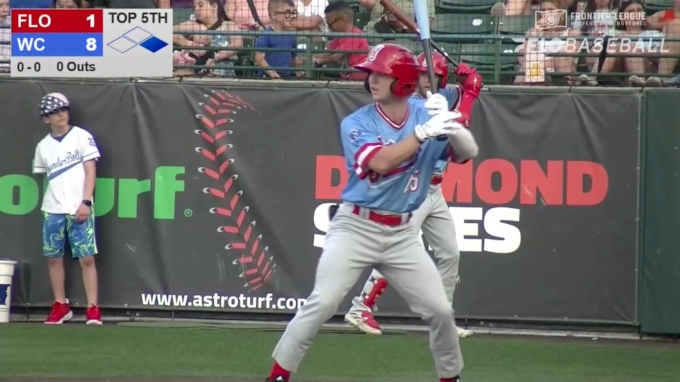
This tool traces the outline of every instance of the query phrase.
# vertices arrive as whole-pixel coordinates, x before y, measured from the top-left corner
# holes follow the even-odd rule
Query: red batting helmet
[[[419,66],[415,54],[406,48],[395,44],[385,43],[373,47],[363,62],[353,67],[368,73],[374,72],[381,73],[396,78],[391,87],[392,94],[398,97],[407,97],[413,94],[417,88],[419,73]],[[368,77],[365,82],[365,86],[369,91],[368,81]]]
[[[432,53],[432,61],[434,69],[434,73],[441,79],[438,85],[438,89],[444,87],[448,82],[449,71],[448,64],[447,60],[444,55],[436,51]],[[425,53],[419,54],[417,58],[420,68],[420,72],[428,72],[428,71]]]

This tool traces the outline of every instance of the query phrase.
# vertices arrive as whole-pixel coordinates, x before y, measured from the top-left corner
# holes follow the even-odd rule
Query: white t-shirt
[[[38,174],[43,173],[47,175],[49,181],[42,203],[42,211],[54,214],[65,214],[74,215],[82,202],[85,182],[85,173],[83,163],[90,160],[98,160],[100,153],[91,134],[80,127],[74,126],[65,134],[60,141],[56,139],[49,134],[39,142],[36,148],[33,168],[33,172]]]
[[[325,21],[325,15],[324,10],[329,4],[328,0],[311,0],[310,4],[307,7],[301,0],[297,0],[297,10],[299,16],[314,16],[318,15],[324,19],[324,21],[320,26],[322,31],[327,32],[328,28]]]

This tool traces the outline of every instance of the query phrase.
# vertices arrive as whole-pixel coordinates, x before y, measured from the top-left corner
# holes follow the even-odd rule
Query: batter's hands
[[[478,97],[480,92],[483,85],[483,78],[477,73],[475,69],[465,64],[461,63],[456,70],[455,74],[457,75],[459,83],[463,88],[464,93],[467,93],[471,95],[476,98]]]
[[[448,101],[443,95],[439,94],[432,94],[429,90],[426,94],[427,97],[424,106],[428,111],[428,115],[435,116],[449,111]]]
[[[459,129],[464,128],[461,124],[455,121],[461,116],[460,113],[452,111],[446,111],[446,112],[435,115],[427,122],[423,125],[416,126],[414,133],[416,137],[420,142],[424,142],[425,140],[438,137],[444,135],[455,135]]]

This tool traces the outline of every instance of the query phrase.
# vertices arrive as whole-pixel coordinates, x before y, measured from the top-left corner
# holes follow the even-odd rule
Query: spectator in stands
[[[576,29],[564,27],[565,21],[557,23],[555,27],[541,28],[537,28],[541,23],[541,19],[537,20],[537,27],[532,28],[527,31],[526,38],[523,44],[517,47],[516,51],[524,55],[519,56],[520,72],[525,72],[526,65],[535,62],[539,62],[546,72],[571,73],[575,72],[577,59],[574,57],[567,57],[551,56],[548,54],[575,54],[578,47],[568,47],[566,43],[566,38],[579,36],[580,32]],[[539,10],[544,11],[549,11],[558,9],[555,0],[543,0],[540,6]],[[524,75],[518,75],[515,80],[516,83],[525,83],[526,79]],[[568,17],[565,14],[561,17]]]
[[[342,52],[333,53],[331,52],[322,54],[314,57],[313,62],[318,65],[323,65],[331,63],[341,63],[343,68],[351,68],[365,60],[367,53],[370,49],[367,39],[362,36],[360,37],[338,37],[333,39],[328,48],[331,51],[360,51],[356,53]],[[358,28],[354,27],[354,12],[350,5],[341,1],[337,1],[332,3],[325,8],[325,13],[326,23],[332,32],[362,34],[363,32]],[[363,72],[354,72],[350,73],[342,73],[341,77],[346,80],[363,81],[367,77],[367,73]]]
[[[270,17],[268,11],[268,0],[227,0],[225,5],[227,17],[236,23],[240,30],[264,30],[270,25]],[[252,3],[252,11],[249,2]]]
[[[192,9],[193,7],[193,0],[158,0],[158,4],[159,8],[163,8],[184,9]]]
[[[675,0],[673,8],[660,11],[647,18],[650,28],[657,30],[662,31],[667,39],[680,39],[680,0]],[[674,73],[678,73],[678,57],[680,57],[680,43],[673,41],[666,41],[664,45],[664,49],[669,51],[663,55],[668,55],[673,57],[663,57],[659,59],[659,65],[658,70],[659,74],[664,74],[668,75]],[[663,81],[672,84],[676,85],[680,84],[680,75],[672,79],[664,78]]]
[[[583,13],[579,13],[579,17],[575,17],[574,28],[580,30],[582,36],[590,38],[594,37],[588,42],[592,52],[594,39],[603,37],[608,34],[611,34],[615,27],[616,16],[618,12],[619,0],[587,0]],[[597,57],[585,57],[585,64],[588,70],[592,69]],[[588,17],[583,21],[581,17]]]
[[[9,29],[10,25],[10,7],[9,0],[0,0],[0,25],[5,26],[5,28],[0,29],[0,62],[0,73],[9,73],[11,67],[10,63],[11,51],[11,29]]]
[[[359,5],[367,10],[371,11],[370,21],[364,28],[364,32],[377,32],[376,28],[376,24],[381,23],[388,23],[389,14],[379,2],[378,0],[359,0]],[[411,19],[415,20],[415,12],[413,2],[413,0],[393,0],[392,3],[406,14]],[[428,7],[428,13],[430,16],[430,25],[434,26],[435,4],[435,0],[426,0]],[[380,24],[377,29],[381,29]]]
[[[653,29],[658,30],[663,32],[666,27],[674,21],[680,17],[680,0],[674,0],[674,7],[669,9],[663,10],[656,13],[647,18],[648,23],[650,28]]]
[[[274,48],[278,49],[277,51],[255,52],[254,59],[255,64],[261,67],[300,67],[303,63],[303,57],[298,56],[294,50],[297,49],[295,36],[289,35],[277,34],[276,32],[290,31],[298,15],[295,3],[291,0],[270,0],[268,6],[268,11],[270,22],[270,26],[266,29],[264,34],[258,37],[255,43],[255,48]],[[267,76],[271,78],[279,78],[296,77],[296,72],[289,70],[283,70],[266,69],[258,71],[258,76],[262,77]]]
[[[576,17],[574,21],[574,28],[580,30],[583,36],[592,37],[602,37],[609,33],[614,29],[618,6],[613,0],[587,0],[585,7],[579,17]],[[581,17],[587,17],[588,19],[582,21]]]
[[[195,20],[189,20],[174,26],[174,31],[179,33],[173,34],[173,43],[178,46],[196,48],[183,51],[175,55],[175,62],[179,64],[196,65],[202,65],[215,69],[200,69],[196,70],[180,69],[174,74],[178,76],[199,75],[205,75],[213,77],[235,77],[234,69],[229,69],[237,59],[238,50],[243,46],[242,37],[238,35],[206,35],[196,34],[197,31],[238,31],[237,26],[232,22],[225,19],[225,13],[221,0],[194,0],[194,12]],[[208,47],[230,48],[223,50],[205,50],[199,48]]]
[[[507,5],[502,2],[498,2],[492,7],[491,12],[492,15],[500,16],[504,15],[509,16],[517,16],[522,15],[527,16],[532,15],[535,10],[540,10],[541,0],[507,0]],[[567,20],[570,27],[575,28],[573,16],[575,12],[582,12],[585,6],[583,2],[578,2],[575,0],[556,0],[555,3],[557,9],[562,9],[566,10],[569,17]]]
[[[53,7],[59,9],[70,9],[83,8],[82,3],[82,1],[78,0],[53,0]]]
[[[642,41],[642,44],[632,44],[624,46],[606,38],[606,48],[597,60],[593,68],[593,74],[625,71],[629,73],[635,73],[628,78],[629,85],[638,86],[646,84],[650,86],[660,86],[661,82],[658,77],[653,76],[646,79],[638,74],[653,72],[652,67],[652,60],[659,54],[661,47],[661,40],[653,41],[649,38],[660,38],[664,36],[661,32],[648,28],[648,24],[644,21],[645,7],[642,0],[625,0],[620,3],[615,29],[612,34],[608,35],[609,38],[629,38],[633,41]],[[610,53],[619,53],[629,55],[625,57],[614,57],[607,55]],[[593,78],[588,78],[588,83],[593,84]]]
[[[158,8],[157,1],[159,0],[92,0],[91,3],[92,7],[97,8],[121,9],[140,8]]]
[[[324,22],[324,12],[329,3],[328,0],[297,0],[297,5],[298,17],[294,23],[294,29],[299,30],[320,31],[325,32],[328,30],[328,26]]]
[[[379,21],[375,25],[373,29],[374,33],[387,34],[394,34],[394,35],[406,33],[412,33],[408,29],[404,23],[399,20],[389,11],[385,10]],[[390,40],[393,38],[388,38],[385,40]],[[393,37],[396,38],[397,36]]]

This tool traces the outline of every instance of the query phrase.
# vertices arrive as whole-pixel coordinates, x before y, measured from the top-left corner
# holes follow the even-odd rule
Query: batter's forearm
[[[83,193],[83,200],[92,200],[96,181],[96,167],[94,161],[88,161],[84,163],[85,175],[85,183]]]
[[[367,167],[372,171],[381,175],[384,175],[390,172],[414,156],[417,152],[421,145],[413,133],[405,139],[395,144],[382,147],[373,157]]]
[[[459,163],[461,163],[474,158],[478,155],[479,148],[471,132],[467,129],[461,129],[454,135],[448,136],[448,141],[454,153],[454,160]]]

